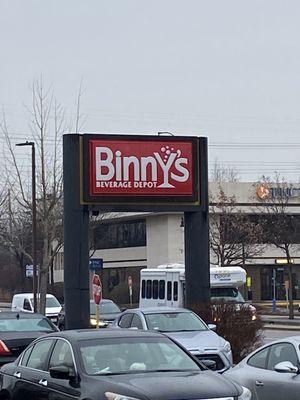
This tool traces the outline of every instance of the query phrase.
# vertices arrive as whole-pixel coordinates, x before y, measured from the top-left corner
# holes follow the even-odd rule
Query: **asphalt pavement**
[[[281,330],[277,329],[275,330],[271,330],[265,329],[263,332],[263,344],[266,344],[275,340],[283,339],[290,336],[294,336],[299,335],[300,337],[300,331],[299,329],[298,333],[294,330],[286,330],[288,329]]]

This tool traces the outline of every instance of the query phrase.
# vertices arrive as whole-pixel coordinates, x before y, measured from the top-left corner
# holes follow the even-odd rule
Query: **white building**
[[[129,303],[127,279],[130,275],[133,280],[133,292],[134,302],[138,301],[139,283],[139,272],[141,268],[152,267],[167,263],[182,263],[184,259],[184,233],[183,214],[179,213],[118,213],[107,217],[100,222],[94,230],[96,249],[92,256],[94,258],[103,258],[104,268],[102,274],[104,296],[115,300],[122,304]],[[245,267],[252,280],[253,300],[271,300],[274,294],[273,276],[275,277],[276,295],[277,299],[283,299],[285,295],[284,281],[288,280],[284,265],[277,264],[276,260],[286,257],[283,252],[267,244],[259,256],[245,259]],[[235,196],[237,208],[250,215],[258,216],[262,214],[261,199],[267,195],[275,198],[279,195],[276,188],[260,186],[253,183],[222,183],[222,187],[227,196]],[[300,299],[300,251],[300,202],[300,184],[299,187],[291,187],[286,189],[286,195],[289,199],[289,205],[288,212],[299,221],[299,230],[292,250],[294,281],[294,297]],[[55,282],[63,282],[63,252],[56,257],[54,276]],[[219,183],[210,183],[211,200],[219,193]],[[211,253],[211,262],[216,261]]]

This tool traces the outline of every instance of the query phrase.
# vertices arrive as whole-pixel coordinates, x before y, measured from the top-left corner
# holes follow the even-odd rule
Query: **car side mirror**
[[[60,366],[51,367],[49,371],[52,378],[57,379],[67,380],[74,379],[75,377],[74,372],[73,374],[71,370],[70,372],[70,368],[64,365],[60,365]]]
[[[275,365],[274,369],[276,372],[285,373],[293,373],[298,374],[299,372],[299,368],[295,366],[289,361],[284,361]]]
[[[215,325],[217,324],[208,324],[208,328],[213,331],[216,331],[217,326]]]
[[[215,371],[217,368],[216,362],[212,360],[208,359],[201,359],[201,363],[205,365],[205,367],[206,367],[211,370]]]

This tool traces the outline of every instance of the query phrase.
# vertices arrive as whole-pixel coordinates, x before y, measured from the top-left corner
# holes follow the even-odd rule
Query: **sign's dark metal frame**
[[[90,183],[90,165],[89,142],[92,140],[99,140],[103,139],[116,141],[121,140],[155,141],[164,143],[167,137],[155,136],[135,135],[85,134],[82,135],[81,154],[82,171],[81,188],[81,196],[80,203],[83,205],[90,205],[94,209],[101,208],[101,211],[175,211],[196,211],[196,208],[200,209],[206,206],[205,195],[205,182],[201,179],[202,171],[205,171],[207,163],[207,155],[205,150],[207,142],[207,138],[189,137],[173,137],[169,140],[173,142],[187,142],[192,144],[193,168],[193,195],[174,195],[170,196],[162,195],[129,195],[117,196],[113,195],[95,196],[90,195],[89,187]]]

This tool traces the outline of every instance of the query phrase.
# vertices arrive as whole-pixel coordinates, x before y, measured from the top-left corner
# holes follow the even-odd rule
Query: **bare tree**
[[[51,87],[46,88],[42,78],[34,81],[32,87],[32,105],[28,110],[30,114],[30,127],[37,151],[37,223],[40,235],[40,250],[38,260],[40,298],[39,311],[45,313],[45,307],[49,268],[56,254],[62,245],[62,163],[61,150],[62,134],[65,129],[65,114],[63,109],[55,99]],[[6,146],[9,156],[10,173],[9,186],[14,199],[19,207],[17,212],[25,214],[32,211],[32,201],[29,189],[30,183],[25,179],[20,166],[17,161],[15,150],[4,114],[1,130],[6,142]],[[15,237],[12,241],[16,245]],[[27,255],[32,258],[32,253]]]
[[[219,190],[216,196],[210,198],[210,246],[215,259],[216,264],[221,266],[236,265],[245,265],[246,260],[255,256],[260,255],[263,249],[260,239],[262,231],[261,227],[251,220],[249,216],[238,209],[235,196],[228,196],[219,184]]]
[[[227,167],[222,164],[216,159],[215,158],[213,166],[211,170],[210,179],[213,182],[238,182],[239,180],[239,174],[236,168],[232,167]]]
[[[261,193],[261,211],[264,215],[263,222],[264,242],[269,243],[278,249],[281,250],[286,261],[286,267],[288,271],[289,283],[288,293],[289,299],[289,318],[294,319],[293,290],[294,285],[293,280],[292,253],[300,247],[294,243],[299,243],[299,237],[300,227],[299,220],[292,213],[290,208],[291,198],[291,193],[292,185],[277,173],[273,178],[263,176],[259,182],[258,189]]]
[[[9,267],[11,271],[14,264],[17,268],[19,277],[19,285],[21,289],[24,287],[24,278],[25,274],[24,269],[24,262],[28,262],[32,263],[31,248],[32,250],[32,232],[31,225],[32,225],[30,212],[25,212],[21,209],[17,202],[12,201],[10,190],[8,190],[8,194],[5,202],[3,206],[0,218],[0,237],[1,249],[6,251],[9,256],[6,263]]]

